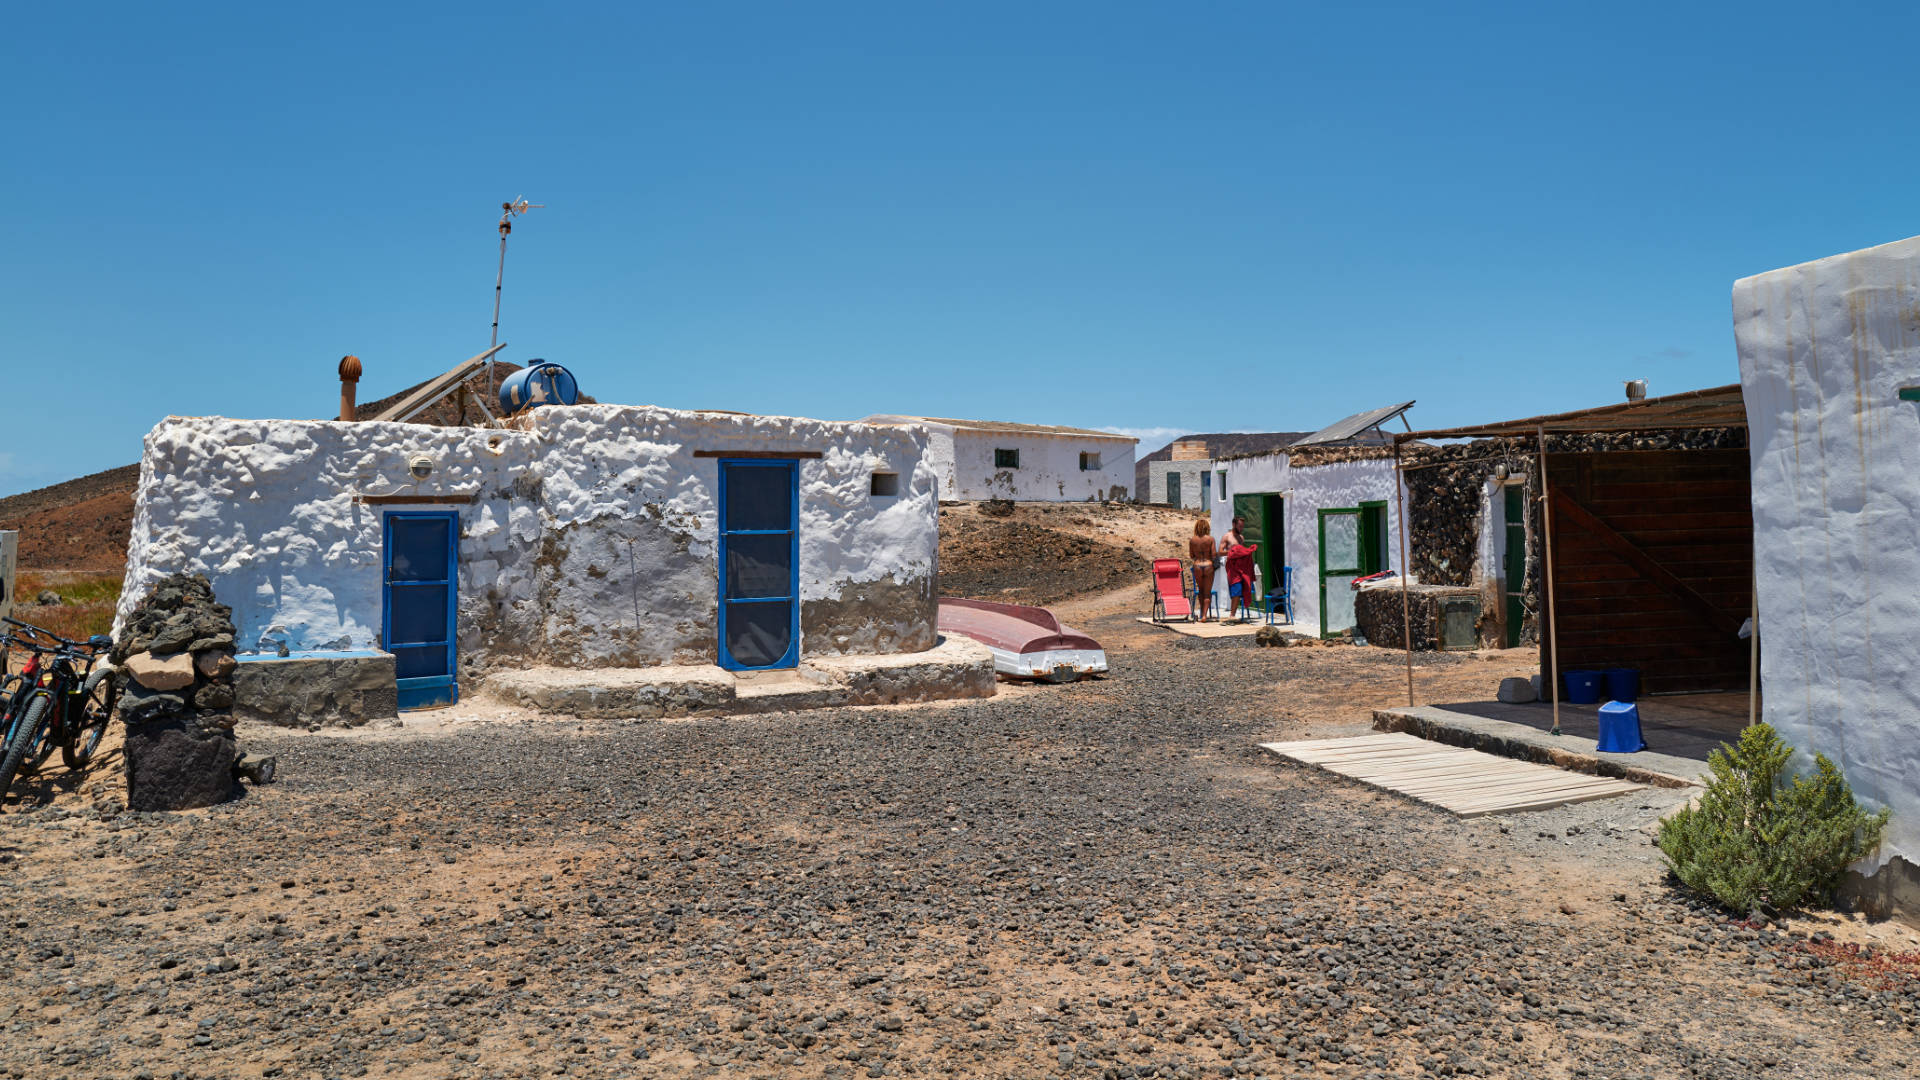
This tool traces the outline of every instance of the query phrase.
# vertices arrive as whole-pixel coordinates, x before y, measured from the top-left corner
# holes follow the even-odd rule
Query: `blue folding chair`
[[[1290,626],[1294,620],[1291,592],[1291,575],[1292,567],[1283,567],[1280,587],[1277,592],[1269,588],[1264,598],[1266,621],[1270,625],[1275,622],[1276,609],[1284,611],[1286,621]]]

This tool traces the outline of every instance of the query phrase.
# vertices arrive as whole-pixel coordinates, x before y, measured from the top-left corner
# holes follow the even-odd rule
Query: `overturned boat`
[[[998,602],[952,598],[939,599],[938,628],[941,633],[963,635],[988,647],[993,653],[996,673],[1012,678],[1068,682],[1109,671],[1105,652],[1095,640],[1060,622],[1046,608]]]

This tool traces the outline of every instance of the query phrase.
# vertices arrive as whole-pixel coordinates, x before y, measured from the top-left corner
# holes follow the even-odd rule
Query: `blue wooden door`
[[[458,518],[455,512],[390,512],[384,520],[384,594],[383,647],[395,656],[399,709],[414,709],[456,703],[454,624],[455,620]]]
[[[720,461],[719,660],[730,671],[796,667],[798,651],[797,463],[783,460],[724,460]]]

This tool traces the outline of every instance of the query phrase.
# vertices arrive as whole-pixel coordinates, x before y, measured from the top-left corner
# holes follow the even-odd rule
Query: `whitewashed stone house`
[[[1216,491],[1223,494],[1212,502],[1210,524],[1215,538],[1223,537],[1236,514],[1246,520],[1245,539],[1259,547],[1255,559],[1262,593],[1279,589],[1290,568],[1294,624],[1306,633],[1333,636],[1356,625],[1352,580],[1386,570],[1400,570],[1402,488],[1391,446],[1361,446],[1312,446],[1216,461]],[[1223,611],[1227,585],[1223,575],[1215,575],[1215,585]]]
[[[1055,426],[894,415],[874,415],[860,423],[920,427],[927,432],[926,458],[938,479],[939,499],[946,501],[976,501],[996,498],[1018,501],[1124,500],[1132,495],[1136,438],[1092,430]]]
[[[244,662],[248,653],[392,653],[402,705],[451,698],[462,680],[502,668],[715,665],[734,670],[791,668],[807,657],[921,652],[936,644],[937,487],[922,428],[641,407],[579,405],[536,409],[495,428],[368,422],[167,418],[146,437],[120,618],[158,578],[175,571],[205,574],[233,614]]]

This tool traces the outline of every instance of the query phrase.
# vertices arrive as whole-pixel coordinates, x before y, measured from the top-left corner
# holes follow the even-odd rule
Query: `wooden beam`
[[[465,380],[480,372],[484,365],[489,365],[493,356],[507,346],[502,343],[459,364],[424,384],[416,391],[372,419],[376,421],[405,422],[453,391],[462,386]]]
[[[694,450],[692,457],[699,458],[758,459],[781,460],[809,460],[820,459],[824,456],[821,451],[731,450]]]
[[[1741,621],[1716,606],[1627,537],[1617,531],[1566,491],[1559,491],[1554,506],[1598,540],[1612,553],[1640,573],[1644,578],[1701,615],[1711,626],[1730,635],[1737,634]]]
[[[461,493],[428,494],[416,493],[390,494],[356,494],[356,500],[364,504],[398,505],[409,504],[471,504],[475,497],[474,493]]]

